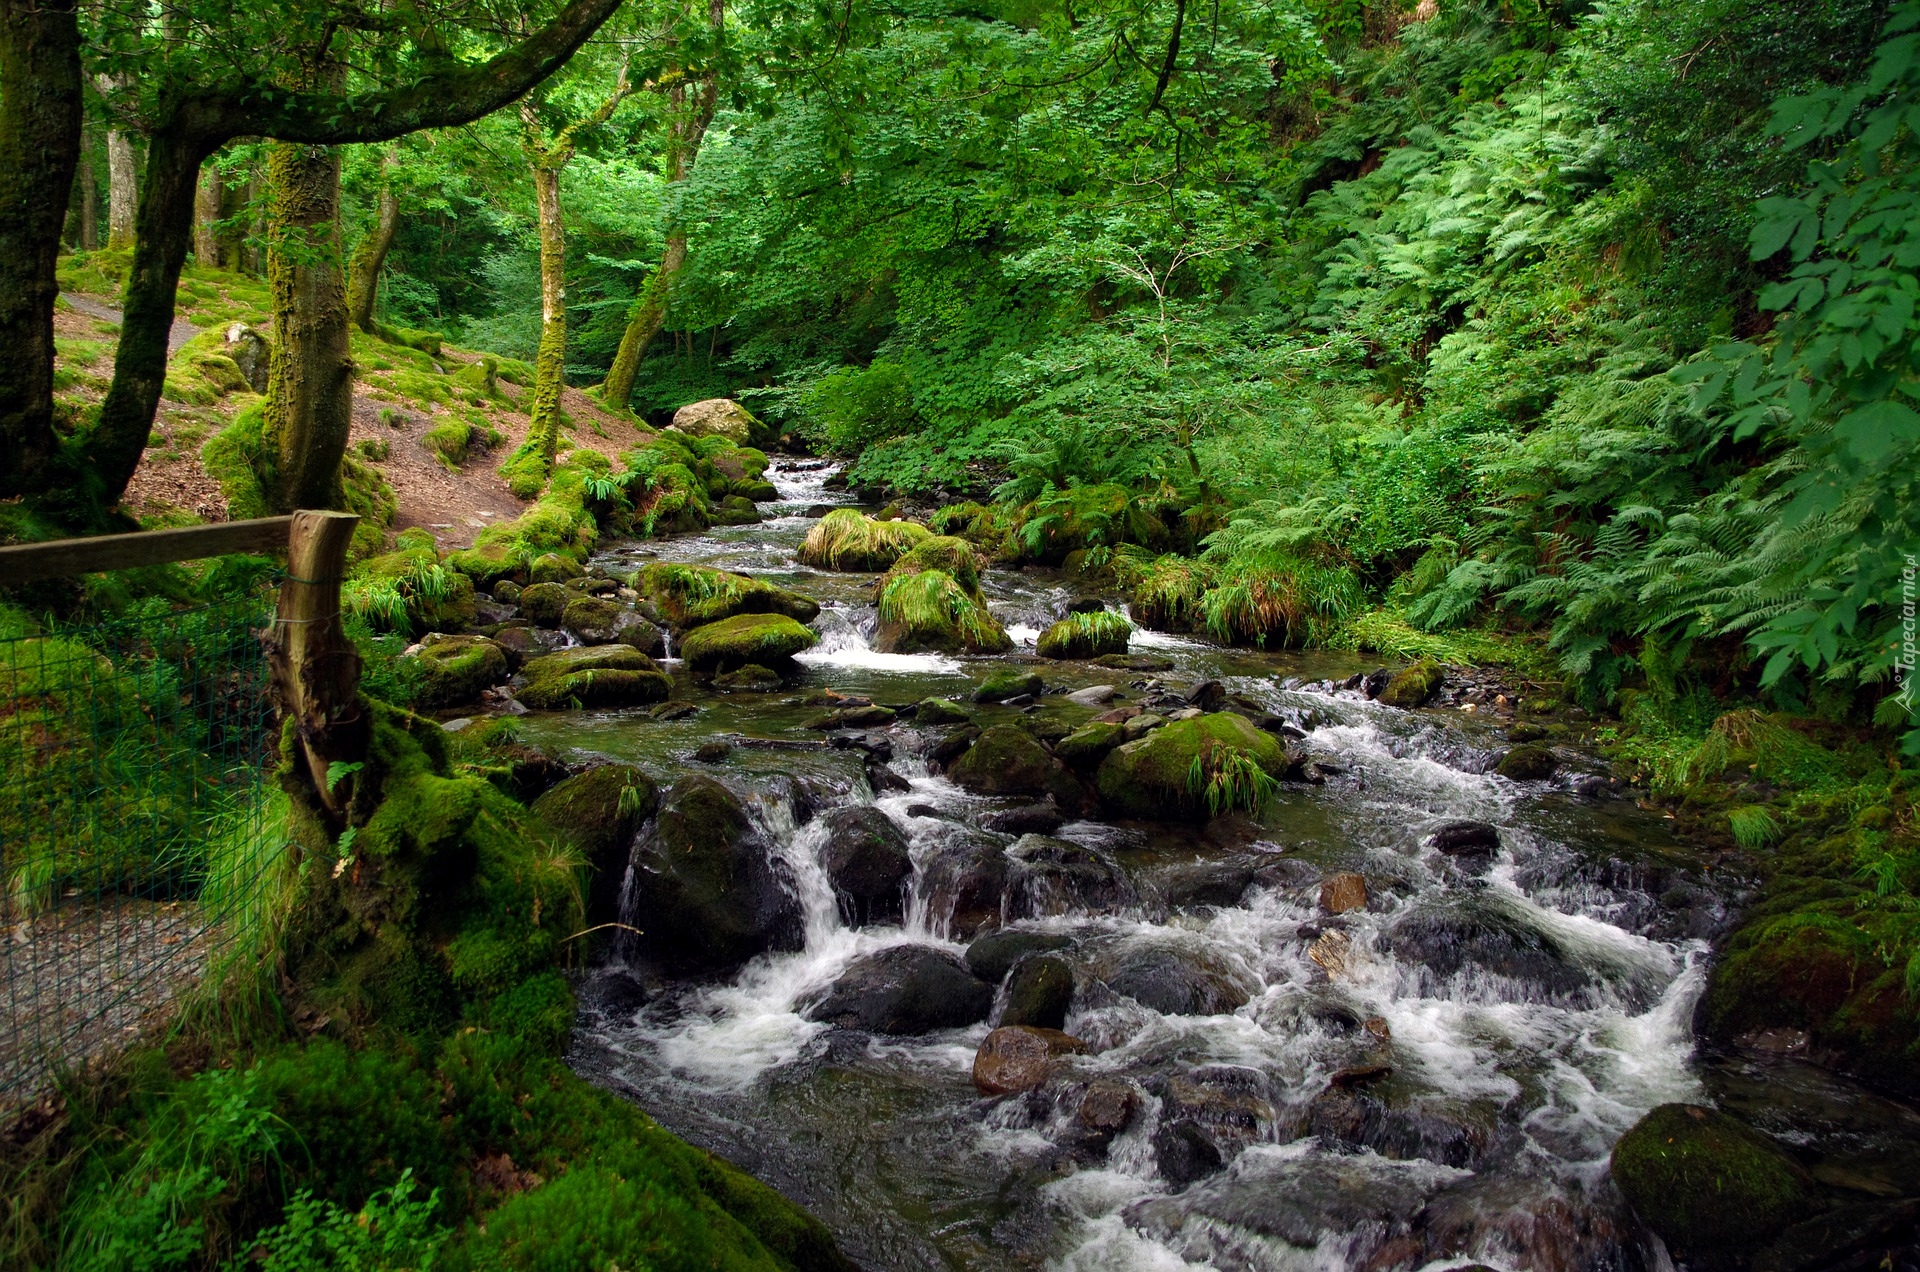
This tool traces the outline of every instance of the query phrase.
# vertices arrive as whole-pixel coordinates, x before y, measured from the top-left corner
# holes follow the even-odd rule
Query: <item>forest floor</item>
[[[349,447],[356,458],[379,471],[394,491],[399,506],[392,530],[425,527],[448,549],[468,546],[487,523],[517,517],[525,509],[494,469],[525,438],[529,420],[522,406],[530,389],[499,379],[497,397],[479,402],[455,377],[483,355],[445,346],[437,357],[355,334],[356,379]],[[147,450],[125,496],[124,507],[141,521],[227,520],[227,498],[201,461],[201,446],[257,397],[248,391],[218,392],[191,365],[194,337],[240,320],[273,339],[263,283],[240,274],[190,269],[169,343],[169,390],[160,404]],[[56,381],[65,400],[81,408],[100,402],[112,378],[114,345],[122,313],[109,286],[92,291],[64,287],[55,322],[58,352]],[[576,388],[562,390],[563,443],[595,450],[616,460],[645,436],[632,419],[605,410]],[[451,417],[476,424],[475,439],[463,464],[450,464],[428,443],[427,433]],[[62,282],[111,281],[82,277]],[[480,439],[489,430],[493,446]]]

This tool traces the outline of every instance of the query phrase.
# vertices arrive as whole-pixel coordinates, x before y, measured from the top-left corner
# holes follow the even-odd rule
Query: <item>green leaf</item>
[[[1843,416],[1835,427],[1835,436],[1844,441],[1853,455],[1869,463],[1881,460],[1900,443],[1920,439],[1920,413],[1890,398],[1868,404]]]
[[[365,762],[353,762],[333,761],[328,764],[326,783],[328,792],[332,793],[343,779],[362,770]]]

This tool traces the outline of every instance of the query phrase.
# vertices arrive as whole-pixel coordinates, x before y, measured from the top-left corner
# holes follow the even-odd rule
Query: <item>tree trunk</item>
[[[687,240],[683,230],[671,228],[661,262],[634,302],[619,346],[602,388],[602,403],[615,411],[628,409],[638,367],[665,321],[671,288],[687,257]],[[689,114],[683,84],[677,84],[668,92],[679,119],[673,124],[668,158],[669,180],[676,187],[682,186],[694,164],[717,105],[718,89],[717,76],[711,70],[702,77]],[[724,26],[725,0],[709,0],[710,23],[716,32]]]
[[[688,251],[685,235],[675,234],[668,238],[661,263],[647,281],[629,314],[628,323],[602,389],[602,402],[613,411],[627,409],[639,365],[666,318],[668,296],[675,277],[684,263]]]
[[[529,427],[523,453],[539,453],[545,465],[550,466],[557,452],[559,395],[562,388],[567,337],[565,302],[565,237],[559,193],[560,171],[537,162],[533,168],[539,220],[542,303],[542,323],[531,402]]]
[[[383,161],[377,223],[362,239],[353,252],[349,267],[348,306],[350,322],[369,334],[377,334],[374,313],[381,271],[398,229],[398,201],[386,174],[392,163],[390,151]]]
[[[131,249],[135,244],[138,197],[138,175],[132,142],[124,131],[110,128],[106,142],[109,170],[109,205],[107,246],[111,249]]]
[[[222,217],[224,197],[224,183],[221,171],[216,163],[210,162],[204,167],[196,196],[194,252],[197,263],[204,268],[217,268],[221,263],[221,245],[218,224]]]
[[[99,484],[95,494],[104,507],[115,504],[133,475],[146,446],[164,381],[178,280],[192,236],[196,186],[201,165],[216,147],[215,143],[159,131],[149,138],[148,164],[112,382],[95,425],[82,446]]]
[[[99,247],[99,224],[97,180],[83,143],[76,179],[80,187],[81,206],[80,211],[79,244],[80,250],[91,252]]]
[[[352,371],[346,299],[340,260],[338,222],[340,159],[338,148],[276,143],[269,156],[274,226],[268,270],[275,326],[264,437],[277,463],[277,512],[341,507],[340,469],[351,425]]]
[[[83,84],[80,67],[78,30],[74,0],[0,0],[0,346],[7,354],[0,362],[0,497],[41,489],[41,475],[60,445],[53,428],[53,306],[58,291],[55,268],[80,150]]]

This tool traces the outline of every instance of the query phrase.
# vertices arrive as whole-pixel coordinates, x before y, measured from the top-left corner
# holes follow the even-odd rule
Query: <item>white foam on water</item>
[[[795,661],[805,665],[846,668],[907,674],[959,674],[960,662],[945,655],[922,653],[885,653],[874,650],[864,626],[872,620],[872,611],[831,607],[824,609],[813,625],[820,635],[817,645],[795,656]]]

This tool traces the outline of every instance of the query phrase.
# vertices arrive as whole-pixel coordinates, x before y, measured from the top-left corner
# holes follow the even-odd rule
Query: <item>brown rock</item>
[[[1336,976],[1344,972],[1351,941],[1345,932],[1335,930],[1323,933],[1308,950],[1308,957],[1331,977]]]
[[[1333,875],[1323,883],[1319,896],[1319,906],[1325,912],[1336,915],[1366,908],[1368,901],[1368,892],[1365,878],[1360,874],[1348,872]]]
[[[1084,1051],[1086,1046],[1082,1040],[1056,1030],[1022,1026],[1008,1026],[993,1030],[980,1046],[973,1065],[972,1076],[976,1089],[989,1096],[1030,1090],[1039,1086],[1050,1076],[1056,1059],[1062,1055]]]
[[[1140,1106],[1140,1094],[1130,1083],[1114,1079],[1099,1079],[1089,1085],[1077,1110],[1078,1121],[1085,1129],[1104,1138],[1118,1134],[1132,1122]]]

